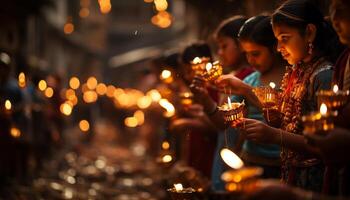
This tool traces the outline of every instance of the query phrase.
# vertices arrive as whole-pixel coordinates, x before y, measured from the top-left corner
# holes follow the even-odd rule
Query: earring
[[[310,56],[313,52],[314,46],[311,41],[310,43],[309,41],[308,46],[308,54],[310,54]]]

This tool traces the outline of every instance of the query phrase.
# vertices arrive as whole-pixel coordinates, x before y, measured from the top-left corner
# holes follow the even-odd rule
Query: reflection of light
[[[235,153],[230,150],[226,148],[223,148],[220,152],[221,157],[227,165],[234,169],[238,169],[244,166],[243,162]]]
[[[17,138],[21,136],[21,132],[18,128],[14,127],[11,127],[10,132],[11,136],[15,138]]]
[[[96,88],[96,90],[97,94],[102,95],[106,94],[107,90],[107,86],[103,83],[99,83]]]
[[[44,91],[47,87],[47,84],[45,80],[40,80],[38,84],[38,87],[40,91]]]
[[[48,87],[46,88],[44,93],[46,97],[51,98],[52,97],[54,92],[52,88],[50,87]]]
[[[152,98],[148,96],[144,96],[140,98],[139,98],[137,102],[138,107],[142,109],[144,109],[150,106],[152,102]]]
[[[67,116],[69,116],[72,112],[72,105],[69,104],[71,103],[66,102],[62,104],[61,103],[60,109],[61,113],[62,113]]]
[[[194,64],[198,64],[202,62],[202,61],[199,57],[195,57],[192,62]]]
[[[322,103],[320,107],[320,113],[323,117],[324,116],[327,114],[327,108],[326,104]]]
[[[207,63],[205,67],[208,73],[210,71],[212,67],[212,63]]]
[[[79,127],[82,131],[87,132],[89,130],[90,126],[88,121],[86,120],[81,120],[79,123]]]
[[[165,141],[162,143],[162,148],[166,150],[170,148],[170,146],[169,142]]]
[[[154,102],[158,102],[161,98],[161,94],[155,89],[150,90],[148,93],[147,91],[147,96],[150,96]]]
[[[168,8],[168,4],[166,0],[154,0],[154,3],[157,11],[164,11]]]
[[[84,18],[88,17],[90,13],[88,8],[81,8],[81,10],[79,12],[79,16],[82,18]]]
[[[5,109],[7,110],[11,110],[12,106],[11,102],[9,101],[11,100],[6,100],[5,103]]]
[[[26,85],[26,78],[24,73],[22,71],[20,74],[19,72],[18,79],[18,83],[19,87],[24,88]]]
[[[86,84],[87,84],[88,89],[93,90],[96,88],[97,84],[98,83],[96,78],[94,77],[89,77]]]
[[[160,106],[162,106],[165,110],[166,108],[166,112],[164,114],[165,117],[171,117],[175,115],[175,109],[173,105],[166,99],[161,99],[159,102]]]
[[[136,118],[134,117],[127,117],[124,121],[124,122],[127,127],[136,127],[138,124],[138,122]]]
[[[71,23],[69,22],[65,24],[64,27],[64,33],[67,34],[71,34],[74,30],[74,25]]]
[[[69,86],[73,89],[78,89],[80,85],[80,82],[78,78],[76,77],[72,77],[69,82]]]
[[[274,82],[270,82],[269,85],[272,89],[275,89],[276,85]]]
[[[96,101],[98,97],[96,92],[94,91],[87,91],[83,93],[83,100],[87,103],[92,103]]]
[[[143,111],[139,110],[138,110],[134,113],[134,117],[137,119],[138,125],[142,125],[144,122],[144,115]]]
[[[170,155],[165,155],[162,157],[162,161],[165,163],[171,162],[172,160],[172,156]]]
[[[166,79],[170,77],[171,77],[171,71],[167,70],[163,70],[161,74],[161,79]]]
[[[334,85],[333,88],[333,92],[336,93],[338,92],[339,88],[337,85]]]
[[[107,90],[106,95],[111,98],[114,97],[115,87],[113,85],[109,85],[108,87],[107,85]]]
[[[177,183],[179,184],[174,184],[174,187],[177,192],[184,190],[183,189],[183,187],[181,183]]]

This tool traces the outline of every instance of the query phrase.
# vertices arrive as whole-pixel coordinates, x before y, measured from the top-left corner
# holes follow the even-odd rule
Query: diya
[[[206,64],[210,62],[210,58],[206,57],[200,57],[202,58],[196,57],[191,62],[191,67],[195,74],[196,75],[201,75],[205,72],[206,68]]]
[[[234,125],[237,122],[241,120],[243,120],[244,114],[244,109],[245,105],[244,101],[240,103],[239,102],[235,102],[231,103],[231,101],[229,97],[228,98],[228,102],[218,107],[218,110],[223,113],[223,116],[226,123],[230,123]]]
[[[332,89],[333,90],[321,90],[316,93],[318,104],[319,106],[323,103],[331,110],[335,111],[340,109],[348,102],[350,93],[349,90],[344,91],[339,89],[337,85],[334,85]]]
[[[205,70],[203,72],[202,76],[205,81],[209,82],[213,82],[219,77],[222,75],[223,69],[219,62],[217,61],[213,63],[208,62],[205,66]]]
[[[186,107],[187,106],[188,106],[192,105],[193,101],[193,94],[190,92],[182,92],[184,93],[180,93],[180,96],[179,94],[181,104]]]
[[[278,110],[278,95],[279,97],[277,90],[275,90],[276,85],[272,82],[270,82],[269,86],[262,86],[254,88],[253,91],[256,96],[260,102],[263,110],[266,110],[267,116],[267,121],[270,122],[269,114],[269,110]]]
[[[174,184],[174,187],[167,190],[170,194],[172,200],[195,200],[196,198],[196,190],[192,188],[183,188],[182,184],[180,183],[176,184]]]

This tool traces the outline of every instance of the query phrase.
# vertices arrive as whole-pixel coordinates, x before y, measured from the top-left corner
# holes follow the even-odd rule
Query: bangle
[[[216,104],[215,105],[214,110],[210,112],[207,112],[208,117],[209,116],[213,116],[218,110],[218,108]]]

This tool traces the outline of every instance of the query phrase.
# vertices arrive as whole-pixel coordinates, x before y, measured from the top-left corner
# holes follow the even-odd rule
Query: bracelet
[[[208,117],[209,116],[213,116],[218,110],[217,104],[216,106],[215,104],[214,110],[210,112],[207,112]]]

